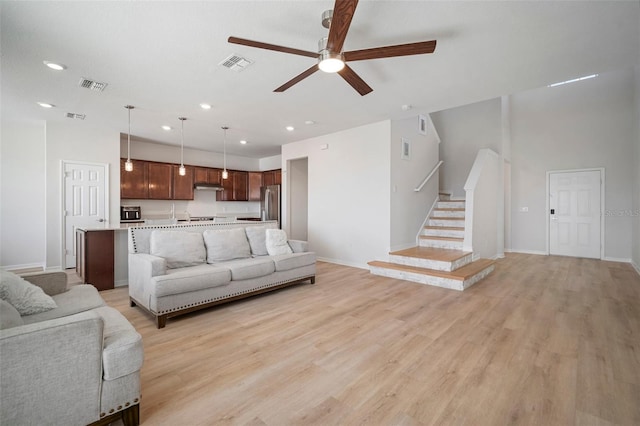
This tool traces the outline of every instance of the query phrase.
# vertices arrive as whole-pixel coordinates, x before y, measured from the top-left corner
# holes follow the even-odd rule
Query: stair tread
[[[423,228],[428,229],[447,230],[460,231],[464,231],[465,229],[466,228],[462,227],[442,226],[434,225],[428,225]]]
[[[449,237],[429,236],[422,235],[421,234],[420,239],[424,239],[439,240],[463,242],[465,238]]]
[[[460,268],[450,272],[434,270],[430,269],[404,265],[380,261],[375,261],[367,262],[371,266],[385,268],[414,273],[439,277],[449,279],[463,281],[477,274],[495,263],[493,260],[487,259],[479,259]]]
[[[463,220],[466,218],[462,217],[442,217],[432,216],[428,219],[435,220]]]
[[[430,247],[423,247],[419,246],[407,249],[391,252],[388,254],[392,255],[440,261],[453,262],[472,253],[459,250]]]
[[[433,209],[435,210],[433,211],[465,211],[465,208],[456,208],[450,207],[452,208],[446,207],[441,207],[443,208],[437,207]]]
[[[441,202],[461,202],[463,203],[467,201],[463,199],[449,199],[447,200],[438,200]]]

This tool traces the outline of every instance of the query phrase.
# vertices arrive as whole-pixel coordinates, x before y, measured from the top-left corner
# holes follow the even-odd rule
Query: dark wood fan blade
[[[308,77],[314,73],[318,70],[318,65],[316,64],[311,67],[292,79],[287,82],[281,86],[274,90],[274,92],[282,92],[286,90],[292,86],[298,83],[304,79]]]
[[[271,44],[239,38],[231,36],[227,39],[229,43],[244,45],[246,46],[264,49],[280,52],[304,56],[315,58],[318,58],[318,53],[301,50],[277,45]]]
[[[433,53],[436,47],[436,40],[420,42],[398,45],[381,47],[354,51],[346,52],[342,53],[345,61],[353,61],[403,56],[423,54]]]
[[[358,1],[359,0],[336,0],[334,7],[327,43],[327,49],[331,52],[336,53],[340,53],[347,35]]]
[[[345,64],[344,68],[338,72],[343,78],[348,83],[361,95],[363,96],[373,91],[374,90],[363,81],[349,66]]]

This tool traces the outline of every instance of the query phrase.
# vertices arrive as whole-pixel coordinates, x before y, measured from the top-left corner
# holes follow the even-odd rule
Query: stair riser
[[[442,210],[434,209],[432,213],[432,216],[437,217],[445,217],[460,218],[464,218],[465,216],[465,211],[460,211]]]
[[[418,283],[456,290],[461,291],[476,283],[485,277],[494,270],[494,265],[492,265],[463,281],[421,274],[378,267],[370,267],[370,273],[391,278],[406,280]]]
[[[468,253],[470,254],[452,262],[442,261],[395,255],[389,255],[389,262],[404,265],[417,267],[450,272],[455,270],[471,262],[472,262],[472,253]]]
[[[428,222],[429,227],[430,226],[436,226],[457,227],[464,227],[465,223],[464,219],[432,219],[430,218]]]
[[[465,203],[463,202],[442,201],[441,201],[440,200],[437,204],[436,208],[465,208]]]
[[[419,243],[420,246],[425,247],[443,248],[448,249],[462,250],[463,246],[463,242],[459,241],[435,240],[420,238]]]
[[[450,237],[457,238],[464,238],[464,230],[455,230],[439,229],[435,229],[425,228],[422,234],[426,236]]]

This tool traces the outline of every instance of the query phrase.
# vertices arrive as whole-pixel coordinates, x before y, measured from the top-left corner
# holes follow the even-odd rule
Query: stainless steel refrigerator
[[[280,192],[280,185],[268,185],[270,186],[261,187],[261,220],[278,220],[278,227],[281,228],[281,215]]]

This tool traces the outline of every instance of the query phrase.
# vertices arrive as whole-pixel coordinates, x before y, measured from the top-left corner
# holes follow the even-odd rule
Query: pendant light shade
[[[222,127],[224,134],[223,155],[223,166],[222,179],[228,179],[228,172],[226,169],[226,133],[228,129],[227,125]]]
[[[179,175],[181,176],[185,176],[186,174],[186,170],[184,166],[183,160],[184,140],[184,122],[186,119],[186,117],[180,117],[178,118],[181,122],[181,164],[179,170]]]
[[[130,146],[131,124],[131,109],[134,109],[134,106],[130,105],[126,105],[125,108],[128,109],[128,129],[127,152],[127,159],[125,163],[125,171],[129,172],[133,171],[133,163],[131,162],[130,155]]]

